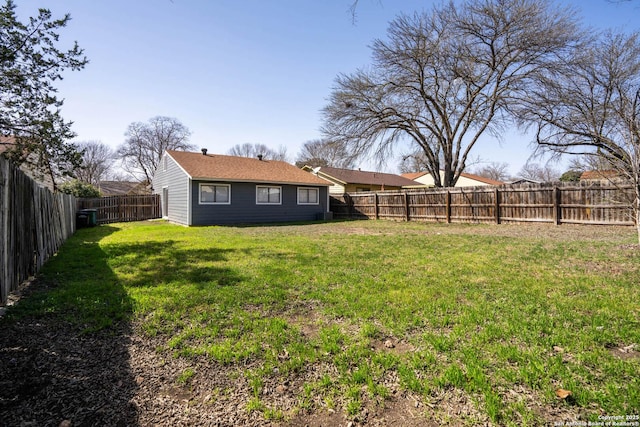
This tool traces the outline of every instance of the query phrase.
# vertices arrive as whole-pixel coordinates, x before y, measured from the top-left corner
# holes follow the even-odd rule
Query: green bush
[[[100,197],[100,191],[96,187],[91,184],[79,181],[80,180],[72,180],[61,185],[59,188],[60,191],[66,194],[71,194],[77,197],[82,198],[91,198]]]
[[[561,175],[560,180],[562,182],[576,182],[580,181],[580,176],[581,178],[582,173],[581,171],[573,170],[569,170],[567,171]]]

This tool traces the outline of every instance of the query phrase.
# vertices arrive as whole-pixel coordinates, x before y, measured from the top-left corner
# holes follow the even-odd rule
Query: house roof
[[[408,179],[414,180],[430,173],[426,172],[414,172],[412,173],[404,173],[400,175]]]
[[[511,181],[510,184],[539,184],[543,181],[534,180],[526,178],[518,178],[518,179]]]
[[[616,178],[620,176],[619,172],[615,170],[588,170],[590,171],[585,171],[580,175],[580,180],[602,180]]]
[[[98,188],[103,196],[121,195],[144,194],[150,194],[151,192],[148,188],[148,182],[114,181],[100,181],[98,184]]]
[[[462,172],[461,176],[491,185],[499,186],[504,184],[504,182],[488,178],[473,174]]]
[[[258,182],[262,183],[295,184],[321,186],[329,186],[327,182],[286,162],[273,160],[261,160],[254,158],[209,154],[167,150],[167,154],[176,161],[191,179],[242,182]]]
[[[489,185],[493,185],[497,186],[505,184],[503,182],[499,181],[477,175],[463,172],[459,176],[463,177],[488,184]],[[425,175],[430,175],[430,172],[414,172],[412,173],[405,173],[401,175],[404,177],[410,179],[415,180]]]
[[[395,174],[376,172],[345,169],[329,167],[321,167],[317,172],[318,176],[324,176],[329,179],[337,181],[342,184],[354,184],[381,185],[396,187],[419,186],[421,184],[407,178]]]

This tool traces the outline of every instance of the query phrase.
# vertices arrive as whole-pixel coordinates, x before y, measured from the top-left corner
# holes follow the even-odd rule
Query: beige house
[[[496,186],[503,185],[503,182],[494,180],[476,175],[466,173],[462,173],[456,183],[455,187],[491,186]],[[402,174],[402,177],[415,181],[427,187],[434,187],[435,185],[432,175],[428,172],[417,172],[413,173],[408,173]],[[440,170],[440,177],[442,181],[444,178],[444,172]]]
[[[330,183],[329,194],[338,194],[373,191],[393,190],[425,187],[419,183],[399,175],[386,173],[345,169],[329,167],[318,167],[304,166],[303,169]]]

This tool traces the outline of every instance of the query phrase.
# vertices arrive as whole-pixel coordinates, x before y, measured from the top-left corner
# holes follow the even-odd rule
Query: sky
[[[225,154],[236,144],[259,143],[275,149],[284,145],[292,163],[304,142],[321,138],[321,109],[326,105],[337,74],[350,73],[371,64],[371,41],[386,38],[387,24],[400,14],[431,9],[438,2],[422,0],[358,0],[355,18],[349,10],[354,0],[16,0],[19,17],[35,16],[39,7],[49,8],[55,18],[70,13],[72,20],[61,32],[60,47],[68,47],[76,40],[90,61],[83,71],[65,73],[64,81],[58,82],[59,95],[65,100],[62,112],[63,118],[74,122],[75,141],[99,141],[115,149],[124,142],[126,129],[132,122],[145,122],[156,115],[176,118],[192,131],[190,142],[215,154]],[[568,0],[559,4],[575,7],[584,24],[595,29],[613,28],[628,31],[639,29],[640,1]],[[511,129],[499,140],[487,136],[474,148],[473,155],[485,162],[506,162],[513,176],[526,163],[533,150],[529,137]],[[397,172],[398,159],[389,159],[383,167],[370,160],[364,160],[358,166],[365,170]],[[553,166],[561,170],[566,163]]]

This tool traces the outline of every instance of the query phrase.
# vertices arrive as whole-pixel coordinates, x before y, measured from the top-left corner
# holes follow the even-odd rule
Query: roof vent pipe
[[[258,154],[257,156],[258,160],[262,161],[263,160],[263,156],[262,154]]]
[[[201,150],[203,155],[206,155],[207,153],[207,148],[202,148]]]

